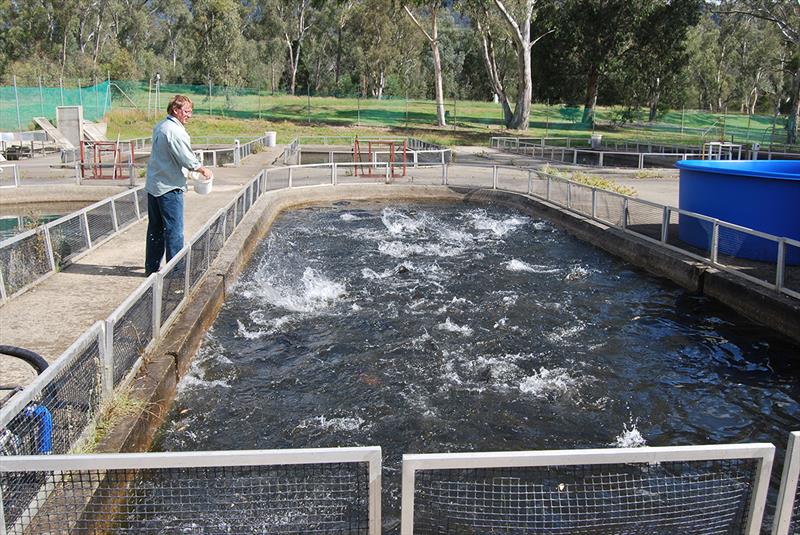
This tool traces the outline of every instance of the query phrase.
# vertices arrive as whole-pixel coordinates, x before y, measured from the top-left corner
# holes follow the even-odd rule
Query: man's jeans
[[[170,261],[183,247],[184,243],[183,228],[183,212],[184,204],[183,191],[178,188],[158,197],[148,194],[148,222],[145,267],[145,274],[149,275],[159,270],[161,259],[166,251],[166,262]]]

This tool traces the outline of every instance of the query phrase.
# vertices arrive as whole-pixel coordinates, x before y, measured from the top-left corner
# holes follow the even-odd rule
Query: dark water
[[[396,514],[400,461],[402,453],[548,449],[646,445],[654,446],[769,441],[782,448],[800,418],[800,379],[787,361],[798,355],[798,348],[712,302],[636,270],[544,222],[509,210],[463,205],[346,205],[295,211],[279,219],[223,307],[180,390],[170,416],[158,436],[156,449],[165,451],[379,445],[384,449],[384,494],[390,494],[385,515]]]

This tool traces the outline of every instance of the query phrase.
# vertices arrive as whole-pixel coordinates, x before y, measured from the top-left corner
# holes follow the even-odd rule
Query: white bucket
[[[199,173],[195,171],[189,172],[189,178],[192,178],[193,185],[195,192],[201,195],[208,195],[212,191],[213,179],[213,174],[210,178],[206,179]]]
[[[276,132],[272,131],[268,131],[264,134],[266,134],[266,147],[275,147],[276,143]]]

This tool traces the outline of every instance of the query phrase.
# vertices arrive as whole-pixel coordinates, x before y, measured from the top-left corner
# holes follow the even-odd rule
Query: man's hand
[[[213,178],[213,172],[209,169],[203,166],[202,166],[196,170],[201,174],[207,179],[209,179]]]

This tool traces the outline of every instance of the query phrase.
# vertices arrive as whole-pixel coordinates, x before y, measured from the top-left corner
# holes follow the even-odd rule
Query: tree
[[[785,44],[792,52],[792,72],[792,81],[788,96],[791,103],[787,128],[787,143],[792,144],[797,143],[798,120],[800,116],[800,3],[796,0],[750,0],[742,3],[741,7],[737,4],[730,6],[722,6],[718,13],[727,15],[744,14],[759,18],[770,22],[778,28]]]
[[[440,126],[446,126],[445,112],[444,107],[444,92],[442,78],[442,69],[441,56],[439,48],[439,23],[438,18],[439,10],[445,7],[449,2],[438,0],[418,0],[413,3],[407,3],[403,5],[404,10],[413,22],[422,32],[429,44],[433,58],[435,93],[437,124]],[[419,21],[419,19],[408,5],[423,7],[426,9],[430,22],[430,33]]]
[[[639,16],[639,21],[631,36],[631,44],[626,55],[622,56],[617,68],[621,73],[622,86],[621,97],[637,108],[644,103],[649,107],[649,121],[655,121],[662,95],[666,93],[676,93],[670,86],[677,82],[683,84],[677,78],[687,61],[686,47],[687,31],[699,21],[701,4],[700,0],[673,0],[669,2],[651,2]]]
[[[495,7],[500,11],[515,44],[517,57],[517,91],[515,108],[510,120],[506,124],[507,128],[521,130],[528,130],[532,96],[531,48],[542,38],[553,31],[549,29],[532,40],[531,35],[532,24],[535,19],[534,17],[536,0],[525,0],[516,6],[515,13],[512,13],[506,0],[494,0]]]
[[[241,83],[241,75],[239,61],[242,44],[240,4],[234,0],[195,0],[193,6],[193,20],[189,30],[189,36],[197,46],[197,53],[192,64],[194,80],[231,87]]]

